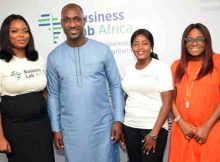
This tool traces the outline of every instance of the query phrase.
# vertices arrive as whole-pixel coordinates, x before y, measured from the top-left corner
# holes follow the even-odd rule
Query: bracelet
[[[181,118],[181,116],[179,114],[174,120],[177,124],[178,122]]]
[[[157,140],[158,136],[154,134],[153,134],[152,130],[149,134],[152,140],[155,141]]]

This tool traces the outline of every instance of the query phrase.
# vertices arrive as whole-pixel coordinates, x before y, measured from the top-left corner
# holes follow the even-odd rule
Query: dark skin
[[[172,93],[172,91],[164,91],[166,92],[161,92],[162,106],[161,108],[155,124],[152,130],[152,132],[153,134],[158,136],[159,132],[167,118],[171,109]],[[145,136],[144,143],[144,151],[147,155],[151,150],[155,151],[156,143],[150,136],[150,134],[148,134]]]
[[[22,20],[16,19],[12,21],[9,27],[9,36],[11,45],[15,56],[21,58],[25,58],[25,47],[28,45],[29,41],[29,37],[30,37],[27,26],[26,25]],[[5,138],[2,126],[2,116],[0,111],[0,152],[9,153],[13,152],[12,151],[11,147],[7,139]],[[22,40],[23,41],[18,41],[18,40]]]
[[[196,127],[192,125],[193,124],[187,122],[181,117],[179,121],[178,120],[178,125],[179,125],[183,133],[186,138],[186,139],[190,140],[191,139],[195,139],[199,144],[203,144],[205,143],[209,133],[216,122],[220,117],[220,103],[219,103],[216,108],[212,115],[211,115],[207,121],[200,126]],[[176,106],[175,101],[173,101],[173,105],[172,112],[174,117],[176,117],[180,114]],[[219,89],[220,91],[220,86]]]
[[[66,34],[67,40],[67,44],[72,47],[78,47],[82,46],[87,42],[87,38],[85,37],[84,32],[85,19],[83,14],[79,8],[75,6],[71,5],[68,6],[63,8],[61,15],[62,20],[61,21],[64,33]]]
[[[178,124],[182,131],[186,139],[190,140],[193,139],[200,144],[201,144],[205,143],[207,138],[208,138],[208,135],[216,121],[219,120],[220,114],[220,103],[219,103],[216,108],[212,115],[207,119],[204,123],[197,127],[188,122],[187,122],[182,116],[178,122]],[[206,43],[204,42],[202,42],[198,43],[194,41],[192,44],[186,44],[186,49],[188,52],[190,56],[190,60],[196,61],[203,60]],[[191,37],[191,38],[195,39],[199,37],[204,37],[203,33],[197,29],[195,28],[188,33],[187,37]],[[173,100],[173,104],[172,111],[174,118],[181,115],[178,110],[175,100],[177,91],[175,86],[175,95]]]
[[[0,152],[7,153],[11,153],[11,147],[9,143],[5,137],[3,133],[2,122],[2,116],[0,111]]]
[[[114,143],[118,142],[120,140],[122,133],[121,129],[122,131],[122,123],[119,121],[115,121],[112,125],[111,138]]]
[[[63,150],[64,149],[63,136],[62,132],[60,131],[58,132],[54,132],[54,143],[57,149],[59,150]]]
[[[141,35],[137,35],[132,45],[132,49],[137,59],[136,66],[135,64],[136,69],[140,70],[146,67],[150,63],[152,59],[150,55],[152,48],[150,41],[144,35],[140,34]],[[159,132],[167,118],[171,108],[172,95],[172,91],[166,91],[160,93],[162,101],[162,106],[159,113],[157,120],[152,130],[152,133],[157,136],[158,136]],[[143,147],[143,152],[147,154],[152,150],[155,151],[156,143],[157,141],[152,139],[150,135],[151,134],[147,134],[142,142],[144,142]],[[124,138],[122,138],[121,141],[121,145],[123,149],[125,149]]]
[[[132,49],[136,57],[137,61],[135,67],[136,69],[140,70],[144,68],[149,65],[149,64],[152,60],[150,54],[152,50],[152,47],[149,40],[143,35],[139,34],[141,35],[137,35],[132,45]],[[160,93],[162,102],[162,105],[158,116],[155,124],[152,130],[152,133],[157,136],[158,136],[159,132],[162,127],[164,123],[167,119],[169,113],[171,109],[172,93],[172,91],[165,91]],[[153,152],[155,151],[156,143],[157,141],[152,139],[150,135],[151,134],[147,134],[144,139],[143,142],[144,142],[143,146],[143,152],[147,154],[152,150]],[[124,136],[121,140],[121,146],[124,150],[125,149],[124,138]]]
[[[117,143],[120,139],[122,135],[122,123],[119,121],[115,121],[112,125],[111,136],[111,140],[115,143]],[[54,132],[54,143],[57,149],[59,150],[63,150],[64,148],[63,135],[61,131],[57,132]]]
[[[170,91],[164,91],[166,92],[161,92],[162,106],[159,113],[157,120],[152,130],[153,134],[158,136],[159,132],[167,118],[171,109],[172,93],[174,92]],[[144,139],[143,141],[144,143],[144,147],[143,149],[144,153],[148,154],[151,150],[155,151],[156,143],[156,141],[151,138],[150,135],[151,134],[147,134]],[[121,144],[122,149],[126,149],[124,136],[122,136],[120,144]]]
[[[190,139],[194,136],[195,132],[195,127],[191,124],[185,121],[184,119],[180,118],[178,122],[179,125],[183,133],[186,138],[186,139]],[[176,87],[174,87],[174,99],[172,105],[172,112],[174,117],[177,117],[179,114],[179,112],[178,112],[175,100],[176,96]]]
[[[86,43],[88,39],[85,36],[83,32],[84,28],[85,22],[84,16],[82,12],[77,6],[73,5],[68,5],[64,7],[61,14],[62,22],[62,26],[67,38],[67,44],[72,47],[78,47],[82,46]],[[111,135],[111,139],[114,143],[118,142],[121,137],[122,132],[121,130],[122,124],[120,121],[116,121],[112,124]],[[55,145],[58,150],[64,150],[63,135],[61,131],[57,131],[59,132],[54,132],[54,141]]]

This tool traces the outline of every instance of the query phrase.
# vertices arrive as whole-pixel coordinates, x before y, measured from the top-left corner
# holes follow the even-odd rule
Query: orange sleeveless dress
[[[189,103],[189,108],[186,108],[186,76],[184,76],[181,82],[177,84],[175,82],[174,84],[177,90],[176,103],[178,110],[182,118],[186,121],[192,124],[197,127],[203,124],[212,115],[220,101],[220,55],[214,54],[213,55],[214,68],[212,74],[209,74],[199,80],[195,81],[191,91],[190,97],[188,97]],[[173,120],[172,124],[171,135],[169,157],[169,162],[220,162],[220,120],[215,123],[208,136],[207,140],[203,145],[199,144],[193,139],[187,140],[181,130],[177,123],[176,124]],[[201,65],[202,61],[190,61],[189,78],[191,82]],[[179,61],[175,61],[172,66],[173,77]],[[189,88],[191,86],[189,81]]]

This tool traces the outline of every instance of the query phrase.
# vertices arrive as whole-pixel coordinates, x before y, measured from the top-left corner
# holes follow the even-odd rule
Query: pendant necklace
[[[189,98],[191,94],[193,88],[198,74],[201,68],[201,65],[196,72],[195,76],[194,76],[192,81],[190,85],[189,81],[190,83],[189,75],[190,65],[190,61],[189,64],[187,72],[186,88],[186,98],[184,99],[186,99],[185,103],[185,107],[188,109],[190,106]]]

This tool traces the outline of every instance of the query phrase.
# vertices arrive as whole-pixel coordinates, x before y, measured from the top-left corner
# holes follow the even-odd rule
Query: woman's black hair
[[[153,52],[154,43],[154,39],[152,33],[149,31],[145,29],[139,29],[137,30],[132,34],[130,42],[132,47],[132,43],[133,44],[135,38],[137,37],[135,36],[141,35],[145,36],[150,42],[152,49],[152,51],[150,55],[151,57],[157,59],[157,60],[159,59],[157,54]]]
[[[203,55],[202,61],[203,61],[201,68],[196,79],[200,79],[213,71],[214,67],[213,59],[212,56],[214,52],[213,51],[212,45],[212,41],[210,33],[207,27],[204,25],[200,23],[193,23],[189,25],[188,25],[184,31],[182,36],[181,47],[181,58],[176,70],[175,75],[175,80],[178,84],[182,79],[183,77],[187,72],[187,66],[190,60],[191,54],[187,51],[185,39],[188,35],[191,30],[196,29],[200,31],[203,35],[205,38],[205,47],[204,51],[202,55]]]
[[[11,22],[15,20],[19,20],[23,21],[26,25],[28,29],[29,35],[29,40],[28,44],[25,48],[25,55],[27,59],[28,60],[32,61],[36,61],[38,58],[38,52],[35,50],[33,36],[31,32],[30,28],[27,22],[23,16],[19,15],[11,14],[13,15],[9,15],[3,22],[0,31],[0,59],[2,59],[8,62],[12,59],[13,55],[15,55],[14,51],[12,50],[12,46],[9,35],[9,29]]]

